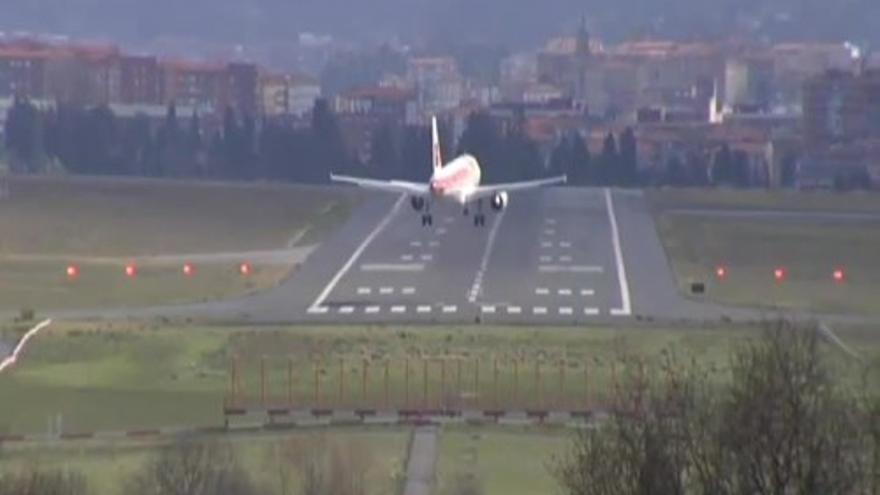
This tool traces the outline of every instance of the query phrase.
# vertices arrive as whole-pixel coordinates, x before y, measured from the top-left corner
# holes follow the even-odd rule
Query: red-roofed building
[[[120,102],[126,104],[161,104],[161,96],[160,71],[157,57],[147,56],[125,55],[120,58],[120,77],[121,81],[120,94]]]
[[[11,97],[18,96],[38,99],[46,97],[46,80],[47,64],[52,54],[49,50],[38,48],[28,48],[0,46],[0,97]]]

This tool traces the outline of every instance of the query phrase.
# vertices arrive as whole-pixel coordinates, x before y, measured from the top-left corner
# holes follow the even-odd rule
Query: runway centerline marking
[[[387,226],[398,211],[406,198],[406,195],[401,195],[385,217],[376,226],[358,247],[352,255],[331,280],[312,304],[310,309],[321,307],[327,298],[339,282],[347,273],[373,241]]]
[[[369,295],[372,293],[372,289],[369,287],[361,287],[357,288],[357,294],[362,295]]]
[[[469,294],[469,302],[474,304],[479,296],[482,289],[483,278],[491,257],[499,228],[503,220],[507,210],[503,209],[497,216],[490,232],[488,238],[479,268],[477,272]]]
[[[608,213],[612,234],[612,244],[615,256],[615,261],[621,293],[621,308],[617,308],[611,309],[612,315],[628,316],[632,314],[630,294],[625,264],[623,258],[618,225],[616,217],[612,195],[610,188],[605,188],[605,192],[606,206]]]

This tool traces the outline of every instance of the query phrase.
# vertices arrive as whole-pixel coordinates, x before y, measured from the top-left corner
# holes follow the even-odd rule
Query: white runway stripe
[[[310,314],[324,314],[328,313],[329,309],[328,307],[324,306],[314,306],[309,308],[308,308],[307,312]]]
[[[584,314],[588,316],[595,316],[600,314],[598,313],[600,313],[598,308],[585,308],[584,310]]]
[[[495,306],[482,306],[481,311],[482,309],[482,313],[489,314],[493,314],[497,311]]]
[[[389,295],[394,293],[394,288],[392,287],[383,287],[379,289],[379,293],[383,295]]]
[[[538,268],[539,272],[544,273],[563,273],[567,272],[574,273],[604,273],[604,268],[600,266],[588,265],[570,265],[566,266],[558,265],[540,265]]]
[[[548,311],[546,307],[542,307],[536,306],[537,307],[533,307],[533,314],[538,315],[542,315],[547,314]]]
[[[612,245],[614,252],[618,278],[621,294],[621,308],[616,308],[611,310],[612,315],[617,315],[628,316],[632,314],[632,310],[628,279],[625,264],[623,257],[619,230],[611,190],[606,187],[605,192],[606,206],[608,213],[612,236]]]
[[[343,306],[339,308],[339,313],[342,314],[350,314],[354,313],[354,307],[350,306]]]
[[[562,315],[572,315],[573,313],[573,308],[569,307],[560,307],[559,310],[559,314]]]
[[[415,287],[404,287],[401,292],[405,295],[411,295],[415,294],[416,290]]]
[[[543,255],[539,257],[541,263],[548,263],[552,262],[553,256]]]
[[[423,261],[432,261],[433,259],[433,255],[429,254],[424,254],[419,258]]]
[[[560,289],[556,292],[561,296],[571,296],[572,294],[572,290],[570,289]]]
[[[453,305],[446,305],[448,306],[443,306],[442,311],[442,312],[447,314],[456,313],[458,310],[457,306]]]
[[[594,296],[595,294],[595,290],[591,289],[582,289],[580,292],[581,296]]]
[[[381,308],[378,306],[369,306],[365,308],[365,313],[368,314],[377,314],[380,312]]]
[[[372,289],[369,287],[361,287],[357,288],[357,293],[360,295],[369,295],[372,293]]]
[[[422,242],[420,241],[412,241],[410,244],[411,247],[420,247],[422,246]]]
[[[379,263],[374,263],[372,264],[362,264],[360,267],[361,271],[370,272],[419,272],[424,271],[425,267],[424,263],[397,264]]]
[[[433,307],[429,306],[425,305],[426,306],[418,306],[417,309],[417,313],[423,314],[427,313],[431,313]]]
[[[407,255],[403,255],[399,258],[403,261],[412,261],[414,260],[414,256],[411,254],[405,254]]]
[[[562,248],[570,248],[572,247],[572,243],[571,242],[563,241],[559,243],[559,246]]]
[[[535,290],[535,294],[538,295],[549,295],[550,291],[548,288],[536,288]]]
[[[564,263],[569,263],[573,261],[573,260],[572,256],[565,255],[559,257],[559,262]]]
[[[391,313],[396,314],[401,314],[406,313],[407,308],[405,307],[407,306],[392,306],[391,309]]]
[[[507,309],[508,314],[521,314],[522,310],[522,308],[518,306],[508,306]]]

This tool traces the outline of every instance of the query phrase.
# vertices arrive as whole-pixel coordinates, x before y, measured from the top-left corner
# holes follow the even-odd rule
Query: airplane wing
[[[422,196],[428,195],[430,191],[428,184],[394,180],[388,181],[339,175],[331,174],[331,179],[333,182],[351,184],[366,189],[392,193]]]
[[[501,192],[514,192],[538,188],[548,186],[566,183],[568,177],[563,175],[551,178],[538,180],[480,186],[467,197],[470,199],[478,199],[488,197]]]

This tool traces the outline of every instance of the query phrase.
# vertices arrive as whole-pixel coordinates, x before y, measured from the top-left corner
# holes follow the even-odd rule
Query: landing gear
[[[477,201],[477,211],[474,216],[474,226],[480,227],[481,226],[485,226],[485,216],[483,213],[482,202],[482,198]]]
[[[433,218],[431,214],[427,213],[422,215],[421,222],[422,226],[432,226],[433,224]]]

